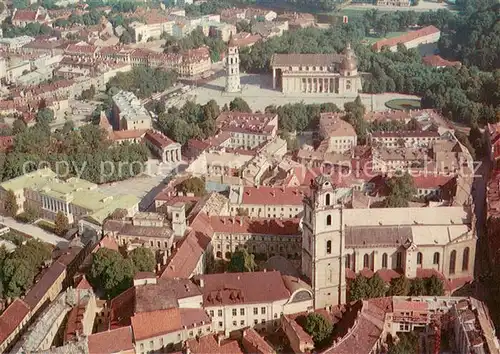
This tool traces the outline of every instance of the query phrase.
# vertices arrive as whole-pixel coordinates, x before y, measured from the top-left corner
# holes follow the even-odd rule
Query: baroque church
[[[475,221],[471,208],[467,206],[400,208],[350,209],[344,206],[329,176],[320,175],[311,184],[311,195],[304,198],[304,209],[302,243],[302,273],[310,280],[314,295],[315,309],[346,302],[346,276],[355,274],[364,269],[376,272],[384,269],[397,271],[409,278],[421,276],[429,271],[442,273],[446,279],[453,280],[473,277],[476,242]]]

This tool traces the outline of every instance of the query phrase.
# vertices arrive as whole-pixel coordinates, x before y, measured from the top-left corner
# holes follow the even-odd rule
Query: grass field
[[[403,110],[420,109],[421,105],[420,100],[414,99],[392,99],[394,100],[387,101],[385,104],[388,108],[396,110]]]

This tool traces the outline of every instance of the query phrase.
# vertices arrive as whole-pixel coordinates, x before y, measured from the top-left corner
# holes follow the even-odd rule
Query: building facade
[[[273,89],[279,88],[284,94],[336,94],[340,95],[351,94],[357,94],[362,88],[362,79],[357,70],[357,60],[354,52],[349,44],[341,54],[274,54],[271,60],[271,66],[273,73]]]

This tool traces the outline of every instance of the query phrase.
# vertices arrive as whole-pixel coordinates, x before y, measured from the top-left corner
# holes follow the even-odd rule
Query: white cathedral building
[[[343,207],[335,186],[328,176],[318,176],[312,183],[311,196],[304,199],[304,209],[302,247],[302,273],[310,280],[314,295],[314,307],[319,308],[346,302],[346,269],[356,273],[366,267],[374,272],[384,268],[397,270],[409,278],[416,277],[419,269],[435,269],[451,280],[473,276],[476,239],[474,224],[475,219],[469,206],[401,208],[349,209]]]

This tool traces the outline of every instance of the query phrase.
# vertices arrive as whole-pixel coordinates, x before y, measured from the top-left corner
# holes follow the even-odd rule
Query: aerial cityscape
[[[500,225],[500,2],[489,0],[0,0],[0,353],[31,354],[114,354],[121,353],[244,354],[318,353],[331,354],[500,354]]]

